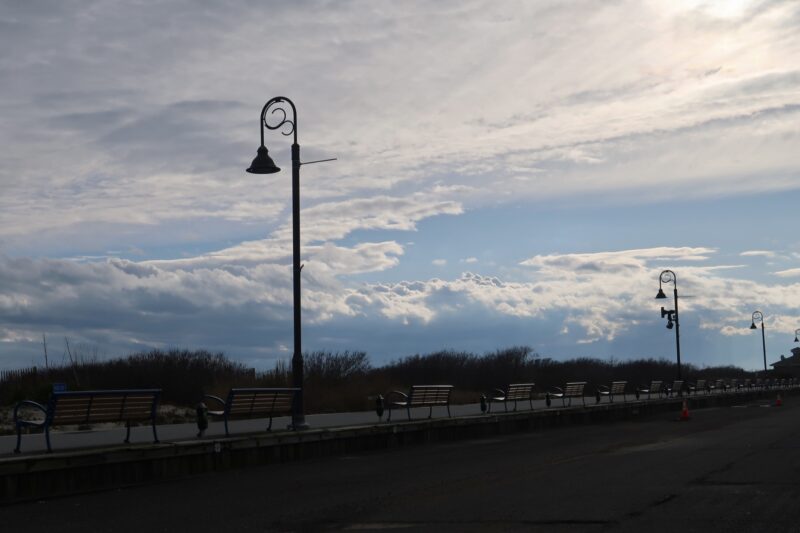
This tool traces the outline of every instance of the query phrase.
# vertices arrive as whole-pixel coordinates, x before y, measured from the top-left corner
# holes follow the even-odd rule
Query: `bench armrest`
[[[601,394],[610,394],[610,389],[608,386],[602,385],[598,385],[597,388],[597,392]]]
[[[561,388],[556,386],[552,386],[548,392],[551,393],[562,394],[564,393],[564,389]]]
[[[496,395],[499,396],[505,396],[507,392],[503,390],[498,388],[494,388],[489,391],[491,397]]]
[[[19,411],[21,407],[31,407],[40,410],[45,417],[47,416],[47,412],[46,408],[37,402],[29,400],[25,400],[17,403],[13,411],[13,417],[15,425],[24,424],[38,424],[38,422],[34,422],[29,420],[20,420],[18,411]]]
[[[219,403],[223,407],[224,407],[226,402],[221,398],[217,396],[208,394],[204,394],[202,400],[204,401],[207,399],[212,400]]]
[[[405,393],[400,391],[394,390],[387,393],[385,398],[388,402],[392,395],[400,396],[399,400],[404,401],[408,400],[408,395]]]

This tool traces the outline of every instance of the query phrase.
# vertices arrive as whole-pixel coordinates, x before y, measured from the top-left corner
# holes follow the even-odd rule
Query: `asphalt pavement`
[[[692,411],[690,421],[679,422],[673,412],[629,422],[573,426],[488,439],[470,440],[214,473],[176,481],[0,508],[2,531],[116,532],[325,531],[677,531],[800,532],[800,403],[774,407],[764,400],[755,403]]]

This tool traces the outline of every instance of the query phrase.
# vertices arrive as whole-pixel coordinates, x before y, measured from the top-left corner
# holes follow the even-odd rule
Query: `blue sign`
[[[52,391],[55,392],[63,392],[67,391],[67,384],[65,383],[53,383],[52,386]]]

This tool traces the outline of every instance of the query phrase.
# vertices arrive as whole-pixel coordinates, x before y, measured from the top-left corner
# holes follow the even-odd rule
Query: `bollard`
[[[487,399],[484,393],[480,397],[480,406],[481,412],[485,414],[487,411]]]
[[[201,402],[196,405],[196,421],[198,429],[197,437],[201,438],[208,427],[209,423],[208,418],[208,409],[205,403]]]
[[[545,398],[546,406],[549,407],[551,406],[551,399],[550,394],[548,391],[545,396]]]
[[[381,419],[384,413],[384,399],[382,395],[378,395],[375,401],[375,407],[376,413],[379,418],[379,420]]]

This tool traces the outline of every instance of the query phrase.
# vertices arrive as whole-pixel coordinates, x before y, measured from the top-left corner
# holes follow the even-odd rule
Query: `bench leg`
[[[428,419],[431,419],[432,417],[432,406],[433,408],[432,404],[429,409],[429,414]]]
[[[269,423],[267,429],[267,431],[271,431],[272,421],[273,423],[272,414],[270,414]]]
[[[17,454],[21,453],[20,444],[21,446],[21,427],[18,423],[17,426],[17,439],[16,446],[13,452]]]
[[[227,438],[229,435],[228,418],[227,413],[224,417],[224,422],[225,434]]]
[[[50,440],[49,430],[49,426],[47,424],[45,427],[45,434],[47,449],[48,453],[51,453],[52,451]]]
[[[410,410],[410,406],[408,406],[407,409],[407,415],[409,422],[411,419]]]
[[[388,406],[388,411],[387,422],[390,422],[391,420],[392,408],[390,403]]]
[[[446,407],[447,407],[448,417],[450,418],[452,417],[450,409],[449,402]]]
[[[156,422],[155,418],[153,418],[152,423],[152,428],[154,440],[154,443],[158,443],[160,442],[158,438],[156,426]]]
[[[126,437],[123,442],[127,444],[130,442],[130,421],[126,421]]]

